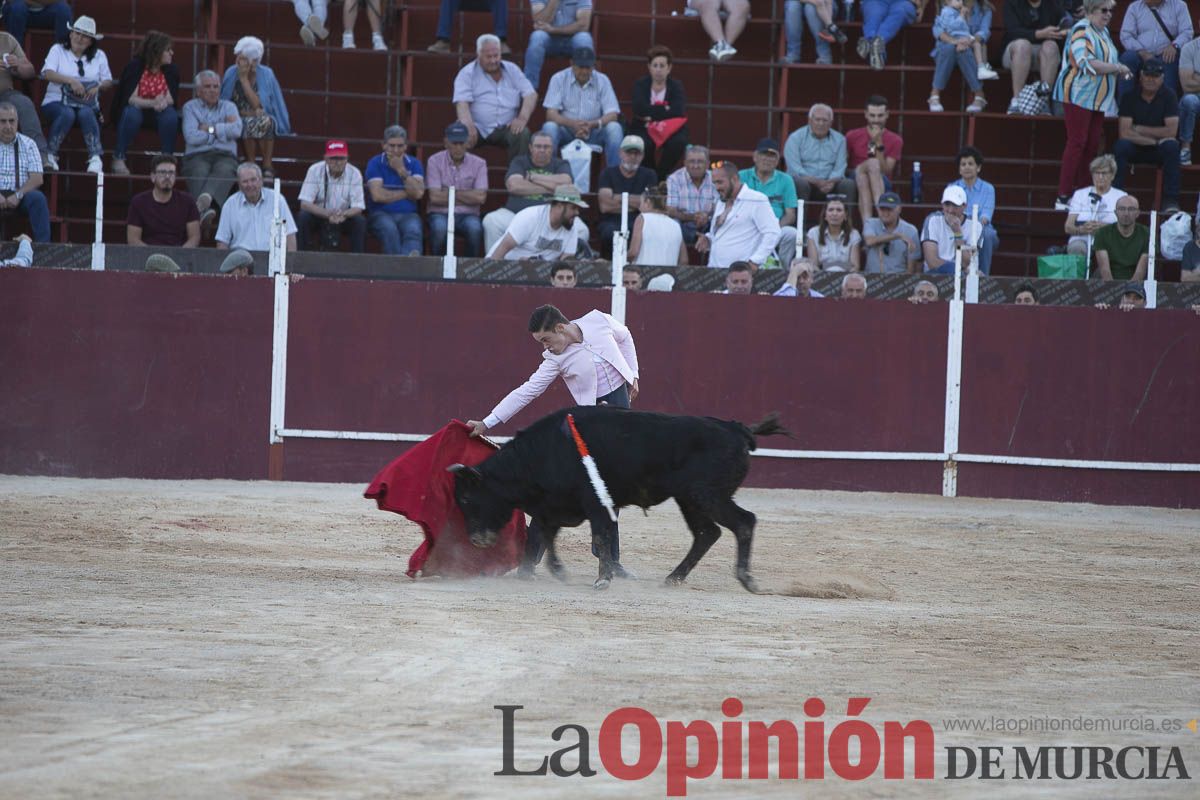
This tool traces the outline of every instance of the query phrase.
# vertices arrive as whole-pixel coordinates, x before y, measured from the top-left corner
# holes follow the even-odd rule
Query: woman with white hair
[[[280,86],[272,70],[261,63],[264,52],[264,43],[256,37],[249,36],[239,39],[234,48],[236,63],[228,68],[223,78],[220,99],[233,101],[243,121],[242,139],[247,161],[254,162],[261,148],[263,177],[266,181],[274,178],[272,159],[275,136],[291,134],[290,121]]]

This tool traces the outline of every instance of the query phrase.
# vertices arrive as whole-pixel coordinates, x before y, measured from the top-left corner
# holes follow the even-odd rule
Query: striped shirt
[[[42,174],[43,166],[36,143],[30,138],[18,132],[12,143],[0,143],[0,190],[18,191],[28,179],[31,173]],[[19,152],[19,170],[17,162],[17,153]]]
[[[669,175],[667,181],[667,205],[689,214],[703,212],[711,215],[717,201],[717,193],[711,179],[711,173],[707,172],[701,185],[697,187],[685,168],[683,166]]]
[[[1098,60],[1112,64],[1118,64],[1117,50],[1106,28],[1097,29],[1086,18],[1075,24],[1070,31],[1063,53],[1062,65],[1052,93],[1056,101],[1072,104],[1089,110],[1115,113],[1117,73],[1099,74],[1091,65],[1090,60]]]

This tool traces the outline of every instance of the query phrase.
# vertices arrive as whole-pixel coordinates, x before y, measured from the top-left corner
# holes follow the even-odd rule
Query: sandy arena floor
[[[872,698],[862,718],[881,729],[884,721],[929,720],[936,734],[936,780],[841,779],[827,769],[824,781],[702,780],[688,783],[688,797],[1101,796],[1200,796],[1200,734],[1191,732],[968,732],[947,730],[944,719],[1045,718],[1188,721],[1200,715],[1200,517],[1192,512],[891,495],[747,490],[738,499],[760,517],[752,564],[761,586],[783,594],[751,596],[733,579],[734,541],[727,532],[680,590],[660,583],[685,552],[690,537],[673,505],[622,516],[624,559],[641,577],[598,594],[590,586],[596,568],[581,530],[563,532],[560,549],[573,579],[409,580],[402,571],[419,538],[416,527],[360,498],[363,486],[274,483],[109,481],[0,477],[0,797],[88,797],[485,798],[664,797],[666,766],[640,782],[623,782],[604,772],[597,753],[600,725],[610,711],[633,704],[665,720],[722,722],[721,700],[735,695],[746,705],[741,720],[802,722],[805,698],[823,698],[827,733],[843,720],[848,696]],[[946,780],[946,746],[1003,746],[1010,778],[1013,745],[1126,745],[1178,746],[1192,781]],[[570,722],[587,728],[595,777],[496,777],[502,765],[501,704],[517,704],[516,766],[526,770],[576,737],[553,742],[550,731]]]

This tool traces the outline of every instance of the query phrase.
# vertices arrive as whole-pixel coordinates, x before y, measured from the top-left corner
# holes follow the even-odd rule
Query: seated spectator
[[[780,160],[779,143],[772,138],[764,138],[757,144],[754,156],[754,167],[741,170],[738,176],[744,185],[765,195],[770,203],[780,227],[780,236],[776,249],[779,265],[790,264],[795,256],[797,233],[796,227],[798,203],[793,179],[785,173],[776,170]]]
[[[550,283],[553,288],[574,288],[576,285],[577,277],[574,265],[563,261],[557,261],[551,263],[550,278]]]
[[[349,234],[352,252],[364,253],[367,224],[365,216],[364,179],[358,168],[348,163],[348,144],[341,140],[329,140],[325,146],[323,161],[310,165],[298,196],[301,209],[298,222],[298,245],[300,250],[337,250],[340,234]]]
[[[875,70],[882,70],[886,65],[886,46],[903,28],[917,20],[923,13],[927,0],[862,0],[863,27],[862,34],[855,49],[860,58],[868,60],[871,68]]]
[[[202,227],[211,226],[216,217],[216,211],[225,201],[233,187],[238,165],[236,143],[242,132],[242,119],[235,105],[230,101],[220,99],[220,87],[218,75],[210,70],[203,70],[194,77],[195,97],[183,106],[183,130],[185,150],[182,166],[183,175],[188,181],[189,192],[195,197],[200,214]]]
[[[886,192],[877,203],[880,216],[865,220],[862,238],[866,253],[864,273],[916,274],[919,270],[922,259],[918,231],[914,226],[901,218],[902,200],[896,192]]]
[[[95,21],[90,16],[79,17],[71,28],[67,40],[53,45],[47,55],[41,74],[47,83],[42,104],[43,115],[49,128],[46,159],[53,170],[59,169],[58,153],[68,132],[78,122],[89,154],[86,171],[98,174],[103,171],[99,118],[100,114],[99,94],[111,87],[113,82],[106,55],[96,44],[101,37],[97,32]]]
[[[0,68],[0,102],[10,103],[16,108],[20,132],[35,142],[44,167],[49,169],[47,144],[35,105],[29,97],[16,89],[13,80],[14,76],[26,81],[32,81],[36,76],[36,70],[16,39],[6,32],[0,32],[0,55],[3,59],[3,68]]]
[[[579,208],[588,208],[575,186],[563,185],[556,188],[550,202],[528,207],[517,213],[500,239],[487,254],[488,258],[511,260],[530,259],[554,260],[574,256],[578,245],[576,219]]]
[[[572,178],[570,167],[564,160],[555,156],[552,138],[540,131],[530,139],[528,151],[512,160],[505,178],[505,185],[509,195],[505,206],[489,213],[483,219],[484,242],[485,251],[491,251],[511,222],[515,214],[529,207],[548,203],[557,188],[571,184]]]
[[[237,62],[226,70],[221,87],[221,99],[233,101],[242,119],[242,141],[247,161],[254,162],[261,149],[263,160],[262,169],[264,179],[271,180],[275,177],[272,158],[275,137],[291,135],[290,119],[280,86],[272,70],[260,62],[265,49],[263,43],[258,37],[248,36],[237,41],[234,50]]]
[[[628,265],[623,268],[622,281],[623,288],[629,291],[641,291],[643,288],[643,278],[641,270],[635,265]]]
[[[25,234],[22,234],[17,237],[18,245],[18,249],[16,253],[12,258],[0,260],[0,268],[12,267],[23,268],[32,267],[33,259],[32,238]]]
[[[674,58],[670,49],[659,44],[647,50],[648,74],[635,81],[632,92],[632,111],[629,133],[642,137],[645,147],[645,166],[655,169],[660,182],[665,180],[679,162],[687,147],[689,135],[686,122],[686,100],[683,84],[670,76]]]
[[[841,285],[840,299],[866,299],[868,286],[866,277],[861,273],[856,272],[846,273],[842,280]]]
[[[371,232],[380,242],[384,253],[392,255],[421,255],[423,250],[423,227],[417,205],[425,192],[424,173],[419,159],[407,154],[407,131],[402,127],[394,124],[384,131],[383,152],[368,161],[366,172],[368,226]]]
[[[177,165],[173,155],[161,154],[153,158],[150,175],[153,189],[136,194],[130,201],[127,219],[127,244],[136,245],[196,248],[200,241],[200,216],[194,198],[186,192],[176,191]]]
[[[1063,15],[1062,5],[1054,0],[1004,0],[1004,49],[1001,62],[1004,69],[1011,70],[1012,84],[1012,97],[1007,114],[1018,114],[1017,97],[1025,86],[1031,69],[1038,69],[1041,83],[1047,90],[1054,85],[1060,66],[1060,44],[1067,36],[1068,30],[1060,26]]]
[[[1182,166],[1192,165],[1191,145],[1193,140],[1197,117],[1200,113],[1200,35],[1182,48],[1179,55],[1179,78],[1181,87],[1179,133],[1181,151],[1180,160]]]
[[[304,45],[311,47],[315,45],[317,39],[324,40],[328,38],[329,32],[326,24],[328,17],[328,0],[293,0],[294,9],[297,17],[302,23],[299,33],[300,38]]]
[[[967,113],[980,113],[987,105],[979,75],[979,64],[975,52],[975,39],[963,14],[963,0],[940,0],[942,4],[933,26],[935,46],[931,54],[935,64],[931,92],[928,102],[930,112],[943,112],[944,108],[940,100],[940,95],[947,85],[955,66],[961,71],[964,81],[974,94],[974,99],[966,108]]]
[[[806,21],[816,47],[817,56],[816,63],[827,65],[833,64],[830,42],[845,44],[849,37],[835,24],[834,20],[842,5],[836,0],[784,0],[784,15],[786,43],[785,63],[795,64],[801,62],[802,37]]]
[[[216,237],[216,249],[235,249],[269,251],[274,221],[275,191],[263,187],[262,170],[253,162],[245,162],[238,167],[237,178],[240,191],[231,196],[223,208]],[[293,252],[297,249],[296,235],[297,228],[287,204],[281,196],[278,210],[285,223],[286,249]]]
[[[755,265],[745,261],[735,261],[729,265],[724,290],[719,293],[730,295],[748,295],[752,293],[754,279]]]
[[[1194,220],[1194,240],[1185,244],[1182,255],[1181,272],[1181,282],[1185,283],[1194,282],[1200,282],[1200,215]]]
[[[592,9],[592,0],[530,0],[532,27],[525,55],[524,75],[535,90],[539,86],[542,67],[546,55],[569,56],[579,48],[595,49],[590,32]]]
[[[620,165],[603,170],[599,178],[598,203],[601,212],[598,226],[602,250],[606,257],[611,257],[613,235],[620,229],[622,194],[628,193],[628,223],[632,227],[641,208],[643,192],[657,184],[655,172],[640,165],[643,157],[643,140],[639,137],[631,135],[624,138],[620,146]]]
[[[1116,207],[1117,222],[1100,228],[1095,235],[1093,249],[1096,262],[1094,277],[1104,280],[1126,280],[1139,281],[1144,280],[1148,265],[1149,241],[1149,228],[1137,222],[1139,210],[1138,200],[1130,194],[1118,200]]]
[[[372,32],[372,51],[387,51],[387,46],[383,38],[381,0],[345,0],[343,11],[343,34],[342,45],[343,49],[356,49],[354,30],[357,20],[360,2],[366,6],[369,25]]]
[[[847,178],[847,149],[845,136],[832,128],[833,110],[827,104],[819,103],[811,107],[808,114],[808,124],[793,132],[785,142],[784,153],[788,174],[794,179],[798,200],[823,200],[831,194],[844,195],[852,203],[857,200],[857,187],[855,179]]]
[[[1175,93],[1163,85],[1163,63],[1155,59],[1143,62],[1139,79],[1140,91],[1126,93],[1119,101],[1119,137],[1114,147],[1117,166],[1116,187],[1123,190],[1130,163],[1149,163],[1163,168],[1163,215],[1170,215],[1179,209],[1179,199],[1181,171],[1180,156],[1180,143],[1177,138],[1179,118],[1179,106]]]
[[[451,32],[456,14],[460,11],[490,11],[493,18],[493,33],[501,41],[501,51],[503,55],[511,54],[511,49],[507,43],[508,0],[441,0],[436,37],[435,42],[427,47],[427,51],[433,53],[450,53]]]
[[[1039,300],[1036,288],[1032,282],[1026,281],[1017,285],[1015,289],[1013,303],[1019,305],[1039,305]]]
[[[447,246],[449,187],[455,187],[455,230],[462,233],[466,241],[465,256],[470,257],[483,256],[483,230],[480,212],[487,195],[488,185],[487,165],[483,159],[467,152],[468,131],[465,125],[456,121],[446,128],[444,136],[444,150],[429,157],[426,169],[426,184],[429,201],[428,217],[433,253],[440,256],[446,254]]]
[[[619,162],[623,130],[619,120],[619,106],[609,78],[594,68],[596,57],[594,51],[586,47],[575,50],[572,55],[572,66],[554,74],[549,81],[543,106],[547,111],[543,131],[551,136],[558,148],[576,138],[589,144],[603,146],[608,167],[615,167]]]
[[[942,195],[942,210],[933,212],[926,217],[922,228],[921,239],[926,271],[942,274],[954,274],[956,253],[961,252],[963,274],[967,273],[969,264],[977,249],[980,236],[980,227],[966,216],[966,195],[962,187],[953,184],[946,187]]]
[[[709,51],[710,58],[716,61],[724,61],[733,57],[737,52],[733,45],[744,29],[750,17],[750,0],[687,0],[687,7],[698,12],[702,27],[713,43]],[[727,18],[723,24],[720,18],[720,12],[723,8],[727,13]]]
[[[968,217],[974,217],[974,207],[978,205],[978,220],[982,228],[982,235],[979,254],[979,271],[986,275],[990,275],[991,261],[998,245],[998,235],[992,223],[996,205],[996,197],[993,185],[978,177],[983,164],[983,155],[976,147],[966,146],[960,150],[957,156],[960,178],[952,184],[962,187],[967,198],[966,213]]]
[[[175,152],[180,120],[178,111],[180,77],[178,68],[173,64],[173,46],[170,37],[158,31],[150,31],[142,41],[134,57],[122,72],[112,104],[111,117],[117,123],[118,133],[112,164],[112,172],[117,175],[129,175],[126,159],[127,150],[139,130],[145,126],[158,131],[159,137],[159,152],[170,156]]]
[[[806,259],[821,270],[860,271],[862,267],[861,249],[862,239],[858,231],[854,229],[846,204],[841,198],[831,197],[826,204],[820,223],[806,231]]]
[[[1119,58],[1137,77],[1141,69],[1153,61],[1161,61],[1163,69],[1163,86],[1179,96],[1179,51],[1193,39],[1194,32],[1188,4],[1183,0],[1134,0],[1126,10],[1119,34],[1119,40],[1123,51]],[[1133,85],[1127,82],[1119,84],[1118,93],[1119,100],[1133,89]]]
[[[37,29],[53,30],[55,41],[66,42],[72,17],[70,5],[64,0],[6,0],[0,13],[6,30],[20,43],[24,40],[27,26]]]
[[[747,261],[755,271],[765,263],[776,247],[780,236],[778,221],[766,196],[742,184],[736,165],[728,160],[713,164],[712,181],[717,193],[717,198],[709,233],[697,236],[696,247],[699,252],[708,254],[708,267],[724,267],[736,261]]]
[[[1067,246],[1067,253],[1077,255],[1086,255],[1089,238],[1104,225],[1113,223],[1117,220],[1115,209],[1117,201],[1126,196],[1124,190],[1113,188],[1116,171],[1116,161],[1110,154],[1094,158],[1090,165],[1092,185],[1078,190],[1071,197],[1068,206],[1069,213],[1065,225],[1065,232],[1070,235]]]
[[[865,113],[867,126],[849,131],[845,137],[848,154],[849,168],[854,172],[860,216],[865,219],[875,215],[875,203],[884,192],[892,190],[891,179],[902,156],[903,138],[886,128],[888,117],[888,101],[883,96],[875,95],[867,98]]]
[[[690,245],[696,242],[699,232],[707,229],[718,196],[709,169],[709,150],[701,145],[689,145],[686,152],[684,166],[672,173],[667,180],[667,214],[680,223],[685,243]]]
[[[779,289],[774,292],[774,296],[780,296],[810,298],[824,298],[823,294],[811,288],[815,269],[811,262],[802,257],[796,259],[791,263],[786,281]]]
[[[231,251],[224,259],[219,269],[220,274],[230,275],[234,277],[246,277],[252,275],[254,271],[254,258],[247,250],[239,248]]]
[[[999,76],[988,62],[987,49],[987,44],[990,38],[994,9],[990,0],[964,0],[963,9],[963,15],[967,21],[968,29],[972,37],[972,47],[977,64],[977,77],[981,80],[996,80]]]
[[[17,110],[11,102],[0,102],[0,195],[0,212],[21,214],[28,217],[35,242],[50,242],[50,219],[47,201],[40,189],[43,182],[42,162],[36,146],[32,139],[18,132]]]
[[[1141,281],[1131,281],[1123,287],[1120,301],[1117,307],[1123,311],[1128,311],[1146,308],[1146,296],[1144,287]],[[1110,309],[1110,304],[1101,302],[1094,305],[1099,309]]]
[[[914,287],[913,291],[908,299],[910,303],[917,304],[926,304],[938,302],[940,298],[939,292],[935,284],[928,280],[920,280]]]
[[[680,224],[666,213],[666,184],[659,184],[648,188],[642,193],[640,212],[633,224],[627,257],[631,263],[651,265],[687,265],[688,254]]]
[[[165,254],[159,253],[152,253],[147,258],[144,264],[144,271],[154,273],[178,273],[182,271],[177,262]],[[233,251],[236,252],[245,252],[243,251]]]
[[[537,92],[515,64],[502,60],[500,39],[492,34],[483,34],[476,41],[476,59],[463,67],[455,77],[453,99],[458,119],[469,129],[468,149],[486,144],[506,147],[510,161],[527,151],[530,135],[527,125],[536,105]]]

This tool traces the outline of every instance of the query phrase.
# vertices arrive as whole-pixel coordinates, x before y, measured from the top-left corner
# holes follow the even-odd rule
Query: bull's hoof
[[[613,571],[614,577],[625,579],[636,580],[637,576],[633,571],[623,566],[619,562],[613,564]]]
[[[598,591],[607,590],[611,584],[611,580],[606,578],[597,578],[593,584],[593,588]]]
[[[534,580],[534,568],[531,566],[528,567],[522,566],[517,569],[516,578],[524,580]]]
[[[495,544],[497,538],[497,534],[484,532],[480,533],[471,534],[469,538],[473,546],[482,549],[488,548]]]
[[[683,577],[671,574],[664,581],[664,585],[669,588],[675,588],[680,586],[683,584],[685,579]]]
[[[758,585],[755,579],[750,574],[738,575],[738,579],[747,591],[756,594],[760,593]]]
[[[562,563],[548,562],[547,567],[552,575],[559,580],[565,583],[568,578],[567,571],[563,568]]]

